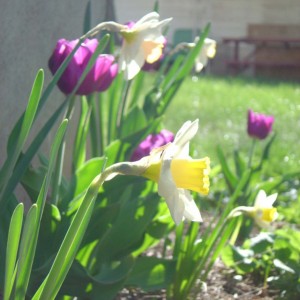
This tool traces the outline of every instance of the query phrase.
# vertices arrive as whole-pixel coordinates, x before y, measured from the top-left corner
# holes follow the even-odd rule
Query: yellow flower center
[[[215,45],[211,45],[208,49],[207,51],[207,55],[209,58],[213,58],[215,56],[216,52],[216,47]]]
[[[202,194],[208,194],[209,190],[209,158],[208,157],[201,159],[176,159],[172,160],[171,167],[171,172],[172,176],[177,188],[181,188],[189,190],[198,192]],[[158,182],[160,175],[161,165],[161,161],[157,161],[149,166],[146,170],[142,175],[143,176],[154,181]]]
[[[148,40],[149,41],[145,41],[142,43],[142,47],[144,52],[145,59],[147,63],[153,63],[159,59],[161,57],[163,48],[163,44]]]
[[[275,217],[277,214],[277,209],[272,207],[270,208],[263,208],[262,211],[262,215],[261,219],[264,221],[268,222],[272,222],[275,218]]]

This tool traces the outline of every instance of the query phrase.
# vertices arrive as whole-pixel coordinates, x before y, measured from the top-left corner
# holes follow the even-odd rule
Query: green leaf
[[[74,261],[69,273],[61,289],[59,294],[66,294],[85,299],[105,300],[114,299],[119,291],[123,288],[124,283],[132,269],[134,262],[132,257],[129,256],[124,259],[108,263],[102,266],[100,272],[92,276],[87,270],[80,265],[78,261]]]
[[[88,32],[91,28],[91,18],[92,20],[91,12],[92,14],[91,9],[91,1],[89,0],[87,3],[85,11],[84,20],[83,29],[83,33],[84,33]]]
[[[222,254],[222,260],[226,266],[231,267],[232,267],[240,274],[244,274],[252,272],[255,268],[256,266],[252,258],[253,254],[253,250],[247,250],[236,247],[229,245],[228,245],[223,249]]]
[[[23,220],[24,206],[21,202],[15,209],[12,216],[9,229],[7,245],[6,258],[5,280],[4,287],[4,300],[8,300],[10,297],[16,273],[17,268],[16,267],[16,260],[19,247],[19,244],[22,227]]]
[[[24,227],[24,232],[22,236],[20,255],[20,262],[17,275],[16,282],[16,294],[22,300],[25,296],[30,276],[36,249],[37,241],[40,225],[41,220],[46,199],[47,193],[50,183],[52,174],[56,159],[57,153],[63,139],[67,126],[68,121],[64,120],[57,131],[54,141],[51,148],[48,172],[45,178],[42,186],[36,203],[31,208],[26,219]]]
[[[58,81],[70,62],[76,52],[81,45],[85,37],[81,37],[78,41],[78,43],[77,43],[72,51],[63,62],[54,75],[54,76],[48,86],[47,86],[40,99],[39,104],[37,111],[37,115],[41,110],[52,91],[56,85]],[[24,117],[24,113],[19,119],[15,125],[11,133],[9,138],[8,145],[14,145],[16,144],[16,140],[20,132]],[[53,115],[56,116],[55,120],[59,115],[59,113]],[[44,139],[46,137],[45,133],[44,135]],[[47,123],[49,123],[50,119]]]
[[[86,156],[86,143],[89,126],[89,122],[91,110],[91,107],[88,105],[86,97],[82,97],[81,100],[81,112],[78,124],[77,131],[75,138],[74,146],[73,151],[73,171],[75,171],[85,162]]]
[[[188,75],[191,71],[195,63],[195,60],[199,54],[203,46],[204,41],[207,36],[210,29],[210,24],[208,24],[204,29],[200,36],[199,40],[196,44],[192,51],[190,51],[185,60],[185,63],[181,69],[179,70],[178,79],[181,79]]]
[[[144,128],[147,124],[147,120],[143,110],[136,106],[132,109],[131,109],[124,119],[123,122],[121,130],[121,137],[124,138],[135,133]]]
[[[138,257],[136,261],[132,271],[129,277],[126,281],[125,286],[136,287],[141,288],[146,291],[153,291],[157,290],[166,289],[171,283],[174,275],[176,271],[176,261],[153,257]]]
[[[54,299],[56,296],[72,264],[84,235],[93,211],[95,200],[99,189],[103,182],[101,176],[95,178],[87,192],[66,234],[49,272],[46,278],[32,299]]]
[[[132,94],[129,105],[129,109],[133,108],[133,107],[138,105],[139,97],[140,97],[144,87],[145,72],[142,72],[142,71],[138,73],[134,80],[132,88]]]
[[[283,271],[288,272],[294,274],[296,273],[296,271],[285,264],[280,260],[278,259],[274,259],[274,261],[273,262],[275,267],[281,269]]]
[[[250,246],[249,246],[255,253],[259,254],[267,251],[268,248],[274,244],[274,237],[271,233],[265,232],[261,232],[256,236],[252,238],[249,240],[250,244]]]
[[[121,96],[122,87],[123,83],[123,74],[119,73],[108,90],[105,94],[107,95],[107,102],[109,106],[108,111],[107,135],[107,143],[108,145],[113,142],[116,138],[116,129],[119,103]]]
[[[270,154],[270,150],[273,143],[276,137],[276,134],[273,134],[271,138],[268,142],[264,148],[262,155],[261,160],[259,164],[255,170],[256,171],[260,170],[262,167],[264,162],[268,160]]]
[[[246,164],[242,157],[241,156],[239,152],[240,151],[235,150],[234,153],[234,160],[236,171],[237,177],[241,177],[244,172],[246,168]]]
[[[226,182],[231,192],[235,189],[238,182],[238,180],[234,175],[230,169],[224,154],[220,146],[217,146],[217,153],[222,169]]]
[[[36,204],[33,204],[27,214],[21,241],[19,259],[16,278],[16,292],[15,299],[25,299],[26,292],[28,284],[33,260],[35,252],[35,247],[34,242],[35,238],[35,234],[33,234],[37,229],[39,224],[38,215],[38,208]]]
[[[41,92],[43,87],[44,75],[43,70],[39,70],[36,76],[31,92],[26,110],[24,116],[20,131],[13,133],[16,135],[14,139],[15,142],[12,144],[8,143],[8,157],[1,171],[0,176],[0,188],[2,188],[0,195],[0,204],[2,200],[5,193],[6,186],[12,173],[18,158],[26,141],[36,114],[37,109],[40,99]]]
[[[105,159],[102,157],[98,157],[89,160],[76,171],[71,180],[70,187],[67,195],[65,200],[64,201],[68,202],[75,197],[76,197],[86,190],[89,186],[91,182],[96,176],[98,174],[99,174],[104,164]]]
[[[113,225],[106,233],[102,239],[98,247],[96,256],[98,262],[102,262],[111,260],[128,255],[142,243],[144,234],[156,211],[159,200],[156,194],[152,194],[148,195],[147,199],[138,199],[134,198],[135,192],[129,187],[119,197],[121,203],[120,212]]]
[[[53,114],[51,117],[42,128],[34,139],[30,144],[26,152],[22,156],[15,169],[8,183],[5,193],[5,198],[12,193],[14,189],[24,174],[34,156],[37,152],[39,148],[59,116],[67,102],[64,102]]]

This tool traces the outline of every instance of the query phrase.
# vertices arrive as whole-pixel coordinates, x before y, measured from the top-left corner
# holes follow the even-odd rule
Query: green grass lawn
[[[285,172],[300,171],[299,135],[300,131],[300,86],[295,83],[269,81],[245,78],[223,78],[200,76],[196,81],[190,77],[184,83],[167,111],[165,121],[166,128],[176,132],[184,121],[199,118],[200,128],[198,135],[195,139],[199,156],[210,155],[213,165],[218,164],[215,147],[219,144],[227,155],[231,155],[234,149],[239,149],[247,156],[252,142],[247,133],[247,110],[250,108],[256,112],[275,115],[273,130],[277,135],[271,150],[271,155],[269,167],[270,171],[278,173]],[[256,150],[258,154],[266,141],[259,141]]]

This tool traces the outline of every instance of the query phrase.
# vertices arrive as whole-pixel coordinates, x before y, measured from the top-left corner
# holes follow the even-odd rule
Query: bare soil
[[[236,276],[232,270],[228,268],[219,260],[215,264],[211,272],[205,285],[202,284],[195,288],[195,292],[192,292],[189,299],[194,300],[230,300],[234,299],[245,300],[270,300],[279,298],[279,291],[273,290],[260,284],[254,282],[253,278],[247,277],[243,278]],[[137,289],[130,290],[124,289],[115,300],[166,300],[166,294],[164,290],[152,293],[146,293]]]

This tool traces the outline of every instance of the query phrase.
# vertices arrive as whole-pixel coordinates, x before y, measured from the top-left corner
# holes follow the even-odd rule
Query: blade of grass
[[[4,300],[9,300],[13,285],[16,273],[16,260],[18,252],[23,220],[24,207],[23,203],[19,203],[21,204],[17,205],[13,213],[10,224],[8,236],[6,256],[5,276],[4,289]]]

